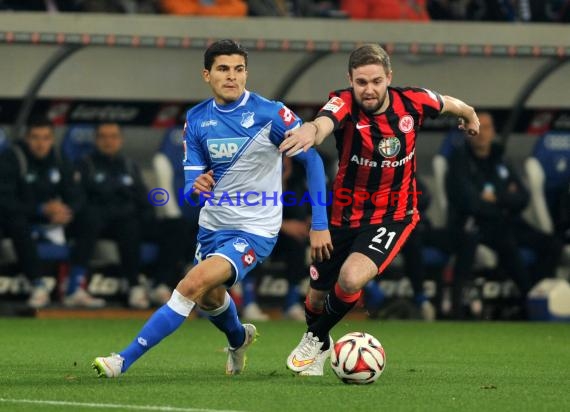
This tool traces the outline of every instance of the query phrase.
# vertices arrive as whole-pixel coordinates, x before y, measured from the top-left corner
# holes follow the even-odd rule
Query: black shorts
[[[337,280],[341,267],[350,254],[356,252],[363,254],[371,259],[378,266],[378,273],[382,273],[385,269],[394,259],[419,221],[419,217],[415,215],[414,217],[403,221],[393,222],[356,228],[342,227],[331,227],[331,236],[334,249],[329,260],[313,264],[310,268],[310,286],[314,289],[324,291],[330,290]]]

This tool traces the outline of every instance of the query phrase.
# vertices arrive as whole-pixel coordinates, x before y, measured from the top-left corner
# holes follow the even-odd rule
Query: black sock
[[[332,328],[355,306],[358,301],[358,298],[350,302],[341,300],[337,295],[336,288],[333,288],[325,298],[324,312],[320,316],[318,320],[313,324],[309,326],[308,331],[313,333],[313,335],[318,337],[323,344],[321,350],[327,350],[330,345],[329,335]]]
[[[304,307],[305,311],[305,317],[307,326],[309,327],[316,323],[319,319],[322,316],[323,312],[316,312],[309,307],[305,301]]]

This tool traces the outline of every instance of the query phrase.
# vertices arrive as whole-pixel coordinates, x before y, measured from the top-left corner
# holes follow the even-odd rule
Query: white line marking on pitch
[[[193,408],[189,408],[166,406],[135,405],[121,404],[93,403],[89,403],[65,401],[38,400],[26,399],[12,399],[0,398],[0,402],[9,403],[29,404],[76,407],[93,408],[126,409],[146,411],[186,412],[241,412],[236,410],[223,410],[215,409]]]

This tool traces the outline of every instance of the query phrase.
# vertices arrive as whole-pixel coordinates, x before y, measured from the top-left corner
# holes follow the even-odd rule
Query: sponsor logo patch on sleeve
[[[282,119],[286,126],[290,126],[295,120],[295,116],[291,110],[285,106],[283,106],[279,112],[279,115]]]
[[[336,96],[332,98],[323,106],[324,107],[320,110],[329,111],[335,113],[342,108],[345,104],[345,103],[340,97]]]

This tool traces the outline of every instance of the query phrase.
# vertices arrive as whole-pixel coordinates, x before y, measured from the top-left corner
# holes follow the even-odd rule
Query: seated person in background
[[[428,246],[434,247],[449,255],[455,255],[455,260],[453,266],[453,272],[457,287],[456,291],[458,304],[454,309],[453,318],[461,318],[462,308],[459,304],[463,288],[463,280],[470,278],[477,244],[476,240],[473,236],[457,227],[435,228],[432,225],[426,212],[431,202],[431,195],[427,187],[418,176],[416,179],[418,195],[418,208],[421,214],[422,218],[408,239],[401,252],[405,263],[406,273],[411,282],[413,291],[414,301],[420,311],[421,317],[425,320],[434,320],[436,315],[435,309],[424,293],[423,284],[425,277],[426,265],[422,251]]]
[[[487,112],[478,113],[480,121],[480,133],[476,136],[468,136],[466,146],[456,150],[451,156],[446,177],[446,188],[449,199],[449,213],[448,224],[452,228],[462,228],[467,232],[473,233],[477,237],[477,241],[488,246],[497,253],[500,265],[507,275],[513,278],[520,292],[520,302],[522,306],[532,283],[531,276],[524,264],[519,249],[521,244],[520,233],[524,232],[527,237],[532,236],[535,248],[542,248],[544,244],[552,246],[552,237],[535,230],[522,220],[521,214],[529,201],[529,194],[516,173],[503,159],[503,148],[494,141],[496,133],[492,116]]]
[[[570,181],[566,184],[566,189],[561,195],[559,211],[558,215],[554,223],[556,232],[562,241],[566,244],[570,244]]]
[[[88,263],[92,257],[97,239],[103,238],[111,239],[117,242],[121,261],[122,274],[129,282],[129,291],[128,304],[134,308],[148,308],[150,304],[146,289],[139,284],[138,277],[141,266],[140,250],[144,232],[155,223],[154,211],[147,198],[148,191],[143,181],[139,168],[134,161],[122,154],[123,136],[119,125],[115,123],[102,123],[96,128],[95,151],[83,159],[78,167],[81,177],[81,183],[86,199],[85,205],[78,214],[75,229],[75,245],[70,272],[70,288],[74,288],[73,280],[87,272]]]
[[[32,237],[32,232],[29,217],[34,214],[31,190],[26,183],[23,175],[20,171],[20,163],[15,151],[10,148],[5,148],[0,155],[0,239],[7,238],[11,239],[16,253],[20,269],[32,284],[32,292],[28,304],[34,308],[40,308],[49,304],[49,294],[41,278],[41,264],[38,255],[36,242]]]
[[[238,17],[247,16],[248,10],[247,2],[240,0],[160,0],[159,4],[162,12],[175,15],[191,15],[208,16],[231,17]]]
[[[310,204],[300,202],[306,190],[303,178],[302,166],[295,162],[289,157],[283,156],[283,190],[284,196],[283,219],[277,242],[272,255],[272,260],[284,262],[287,279],[289,287],[283,303],[283,314],[285,318],[295,320],[305,320],[305,315],[304,309],[300,303],[300,282],[306,275],[308,268],[305,262],[306,251],[309,244],[310,214]],[[243,319],[267,321],[270,317],[262,311],[256,302],[255,293],[256,280],[263,275],[263,265],[251,271],[254,276],[248,276],[243,285]],[[323,193],[321,202],[326,201]]]
[[[274,250],[274,256],[286,262],[286,272],[288,279],[289,287],[283,307],[284,316],[289,319],[298,320],[305,320],[305,314],[304,308],[300,303],[300,282],[306,275],[308,269],[305,258],[309,241],[310,217],[310,204],[301,202],[303,195],[307,190],[303,178],[302,166],[284,155],[283,162],[284,167],[283,174],[283,192],[290,192],[289,196],[295,199],[294,203],[290,205],[285,204],[283,208],[283,220],[277,243]],[[325,198],[323,193],[323,202]]]
[[[46,240],[61,244],[65,243],[64,228],[71,224],[82,203],[81,192],[75,179],[72,167],[59,156],[54,148],[55,140],[53,126],[47,121],[41,120],[30,124],[24,139],[16,143],[12,149],[7,152],[8,158],[1,162],[3,166],[10,168],[14,176],[10,179],[14,190],[12,199],[0,202],[7,211],[1,214],[7,228],[13,239],[17,253],[27,275],[31,277],[33,287],[29,302],[30,307],[39,308],[46,306],[50,300],[49,293],[39,276],[39,264],[35,242],[30,239],[30,225]],[[104,306],[105,302],[90,296],[83,288],[83,282],[78,279],[75,288],[67,291],[64,301],[65,306],[94,308]],[[26,193],[26,200],[20,195]]]
[[[288,15],[288,10],[287,6],[284,1],[276,0],[248,0],[247,3],[249,16],[262,16],[283,17]]]

